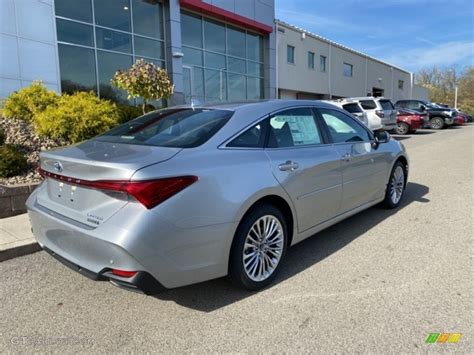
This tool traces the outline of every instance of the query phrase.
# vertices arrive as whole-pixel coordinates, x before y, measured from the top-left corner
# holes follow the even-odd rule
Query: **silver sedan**
[[[42,153],[40,171],[46,179],[33,193],[27,202],[33,232],[42,248],[71,268],[95,280],[108,280],[119,286],[151,293],[228,275],[237,286],[252,290],[260,289],[271,283],[284,261],[287,248],[354,214],[380,203],[389,208],[395,208],[400,204],[407,181],[408,158],[403,146],[384,132],[373,133],[357,120],[336,106],[322,102],[273,100],[260,102],[192,107],[178,107],[152,112],[81,144]]]

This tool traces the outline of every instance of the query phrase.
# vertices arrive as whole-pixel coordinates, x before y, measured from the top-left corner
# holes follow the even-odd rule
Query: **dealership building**
[[[425,96],[424,91],[413,85],[413,75],[405,70],[390,65],[275,19],[275,0],[2,0],[0,11],[0,98],[5,98],[11,92],[29,85],[35,80],[41,80],[47,87],[60,92],[73,92],[79,90],[92,90],[101,97],[123,102],[127,101],[125,92],[111,86],[111,80],[117,69],[127,69],[138,59],[142,58],[167,70],[175,87],[175,92],[169,104],[189,103],[193,99],[203,102],[236,101],[275,98],[305,98],[314,99],[349,96],[361,96],[372,93],[395,99]]]
[[[101,97],[122,100],[126,99],[125,93],[113,87],[110,82],[116,70],[129,68],[134,61],[141,58],[167,69],[175,88],[171,104],[187,102],[193,97],[201,101],[249,100],[276,97],[276,41],[274,27],[274,0],[268,0],[92,0],[2,0],[0,11],[0,97],[28,85],[34,80],[42,80],[47,87],[58,91],[93,90]]]

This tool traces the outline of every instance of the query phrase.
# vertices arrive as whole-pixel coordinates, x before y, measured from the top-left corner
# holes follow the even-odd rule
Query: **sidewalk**
[[[32,235],[30,223],[27,214],[23,214],[12,217],[0,219],[0,262],[16,257],[32,253],[40,250],[41,249]]]

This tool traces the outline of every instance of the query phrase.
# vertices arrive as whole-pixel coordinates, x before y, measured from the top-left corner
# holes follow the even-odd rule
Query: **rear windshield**
[[[351,104],[347,104],[343,105],[343,109],[351,113],[361,113],[363,112],[360,107],[357,103],[349,103]]]
[[[201,109],[195,109],[187,108],[185,109],[168,109],[150,113],[131,121],[121,125],[100,136],[96,137],[97,140],[118,143],[122,143],[165,147],[192,148],[203,144],[225,125],[232,115],[232,111],[223,110]]]
[[[378,108],[374,100],[361,100],[360,103],[363,108],[367,110],[370,110]]]
[[[394,108],[390,100],[381,100],[379,101],[381,105],[384,110],[393,110]]]

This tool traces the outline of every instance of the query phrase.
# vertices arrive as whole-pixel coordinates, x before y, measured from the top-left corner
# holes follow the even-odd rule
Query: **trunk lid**
[[[105,191],[78,185],[81,180],[91,181],[106,180],[130,180],[136,171],[147,166],[168,160],[180,152],[182,148],[173,148],[103,142],[95,140],[91,140],[81,144],[56,150],[41,153],[40,157],[42,169],[54,175],[45,178],[45,187],[40,190],[37,196],[38,204],[57,213],[76,221],[96,228],[129,202],[129,197],[125,192]],[[61,176],[61,181],[57,178]]]

